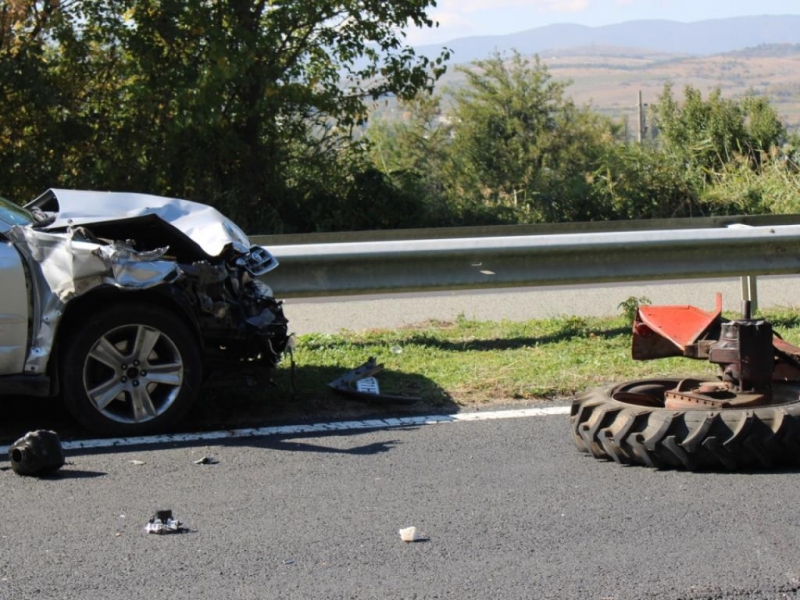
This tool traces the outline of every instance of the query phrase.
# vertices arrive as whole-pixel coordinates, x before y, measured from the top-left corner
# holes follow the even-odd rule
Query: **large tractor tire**
[[[800,399],[764,407],[675,410],[664,409],[664,392],[676,386],[680,379],[652,379],[616,384],[590,390],[575,399],[572,403],[570,421],[571,429],[577,448],[599,459],[613,460],[624,465],[642,465],[660,469],[715,470],[746,470],[769,469],[800,464]],[[784,385],[797,387],[797,383]]]

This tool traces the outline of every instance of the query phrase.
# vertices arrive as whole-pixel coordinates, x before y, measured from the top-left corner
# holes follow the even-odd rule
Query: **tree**
[[[597,218],[596,207],[589,202],[589,182],[586,177],[595,169],[595,162],[604,144],[611,143],[617,132],[610,122],[593,113],[587,108],[579,108],[564,94],[568,83],[553,80],[546,67],[536,56],[530,63],[516,51],[508,62],[499,53],[487,60],[473,62],[472,68],[459,68],[466,78],[466,85],[454,92],[453,127],[453,146],[465,185],[478,192],[475,198],[496,206],[510,208],[523,220],[548,221]]]
[[[51,56],[37,67],[49,78],[43,86],[59,101],[40,115],[51,126],[68,121],[74,126],[60,151],[64,164],[56,179],[14,177],[2,191],[8,195],[29,194],[55,184],[79,187],[119,188],[182,196],[213,203],[250,225],[250,230],[314,227],[308,218],[320,180],[345,190],[361,167],[361,146],[351,133],[366,121],[369,102],[390,93],[404,99],[430,87],[443,70],[446,54],[433,61],[418,56],[403,41],[406,26],[434,26],[426,12],[434,0],[255,0],[84,0],[80,2],[13,0],[16,6],[60,16],[40,22],[42,34],[30,37],[32,51]],[[23,136],[24,120],[10,132],[13,143],[29,149],[27,163],[47,155],[48,141]],[[0,96],[0,118],[4,121],[16,104]],[[8,166],[12,159],[6,146],[0,149],[0,166]],[[0,54],[0,62],[8,63],[6,54]]]
[[[635,219],[693,217],[706,214],[707,207],[700,202],[700,190],[693,179],[688,177],[684,165],[675,156],[648,145],[618,143],[606,147],[597,168],[590,177],[591,196],[599,214],[604,214],[611,219]]]
[[[52,1],[8,0],[0,6],[0,169],[3,188],[0,192],[14,198],[20,190],[29,191],[26,181],[53,181],[59,173],[59,161],[53,158],[66,132],[64,121],[54,118],[61,106],[62,96],[59,92],[58,74],[52,69],[53,51],[49,41],[58,38],[68,25],[58,3]],[[30,200],[30,193],[23,196]]]
[[[450,203],[459,187],[458,174],[453,167],[451,142],[452,126],[449,118],[444,115],[441,106],[442,96],[424,93],[409,101],[399,102],[397,107],[402,114],[401,118],[381,118],[373,120],[367,132],[371,159],[376,168],[382,171],[394,185],[410,196],[419,199],[424,206],[424,222],[432,226],[457,225],[460,211],[458,206]]]
[[[707,181],[724,170],[725,166],[742,159],[755,168],[760,164],[762,153],[768,153],[772,147],[779,147],[786,139],[787,133],[776,112],[765,98],[751,94],[740,100],[723,98],[719,87],[711,92],[705,101],[701,92],[691,86],[684,88],[684,99],[681,104],[674,98],[670,84],[665,86],[657,104],[653,107],[661,148],[684,161],[688,170],[700,175]]]

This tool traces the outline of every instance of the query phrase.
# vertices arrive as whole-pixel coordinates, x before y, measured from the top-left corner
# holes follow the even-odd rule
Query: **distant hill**
[[[719,88],[725,97],[737,98],[749,93],[755,93],[767,97],[790,128],[800,132],[800,44],[766,44],[730,52],[702,56],[645,52],[635,49],[589,47],[572,49],[539,55],[554,79],[571,81],[566,93],[580,104],[589,104],[597,111],[616,118],[627,117],[630,123],[635,123],[637,94],[641,90],[645,103],[655,103],[667,82],[673,86],[673,92],[678,99],[683,98],[683,88],[689,85],[701,91],[705,98],[712,89]],[[459,86],[464,76],[450,71],[441,85]]]
[[[710,20],[688,23],[664,20],[644,20],[597,27],[568,24],[556,24],[505,35],[468,37],[456,39],[444,44],[420,46],[415,49],[418,53],[429,56],[438,55],[443,45],[453,50],[452,63],[465,63],[488,57],[495,51],[506,52],[515,49],[525,55],[539,54],[577,47],[608,46],[635,48],[664,53],[690,55],[709,55],[725,53],[766,44],[800,44],[800,15],[765,16],[767,15]]]
[[[644,104],[655,103],[667,83],[672,84],[674,94],[679,99],[683,97],[683,88],[689,85],[701,91],[705,98],[712,89],[720,88],[725,97],[740,97],[750,92],[766,96],[792,131],[800,130],[800,44],[780,44],[765,44],[712,55],[693,55],[611,45],[593,45],[540,52],[539,56],[554,79],[571,82],[565,93],[580,105],[590,105],[595,111],[617,119],[626,119],[631,128],[636,121],[638,92],[642,92]],[[447,91],[463,85],[466,77],[454,69],[450,69],[437,84],[437,90],[445,93],[445,108],[449,105]],[[407,117],[394,102],[387,102],[376,108],[376,113],[390,118],[403,119]]]

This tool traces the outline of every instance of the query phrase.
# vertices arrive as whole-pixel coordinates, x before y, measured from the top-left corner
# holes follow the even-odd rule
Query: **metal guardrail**
[[[648,280],[800,273],[800,225],[751,226],[744,224],[734,224],[726,227],[506,236],[298,244],[270,244],[269,249],[281,263],[280,268],[266,275],[265,279],[281,298],[398,292],[467,289]],[[266,241],[263,237],[254,239],[261,244]]]
[[[297,245],[329,243],[349,243],[375,241],[415,240],[542,235],[585,234],[611,232],[626,232],[652,230],[673,230],[723,228],[735,224],[740,224],[758,227],[800,224],[800,214],[782,215],[735,215],[708,217],[628,220],[508,225],[406,229],[264,235],[250,236],[254,243],[270,247],[278,245]]]

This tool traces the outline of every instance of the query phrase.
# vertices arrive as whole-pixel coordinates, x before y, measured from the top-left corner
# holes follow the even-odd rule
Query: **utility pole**
[[[642,144],[645,131],[646,131],[646,119],[645,114],[643,109],[645,105],[643,104],[642,99],[642,94],[641,90],[638,91],[637,114],[638,119],[637,136],[637,140],[640,145]]]

